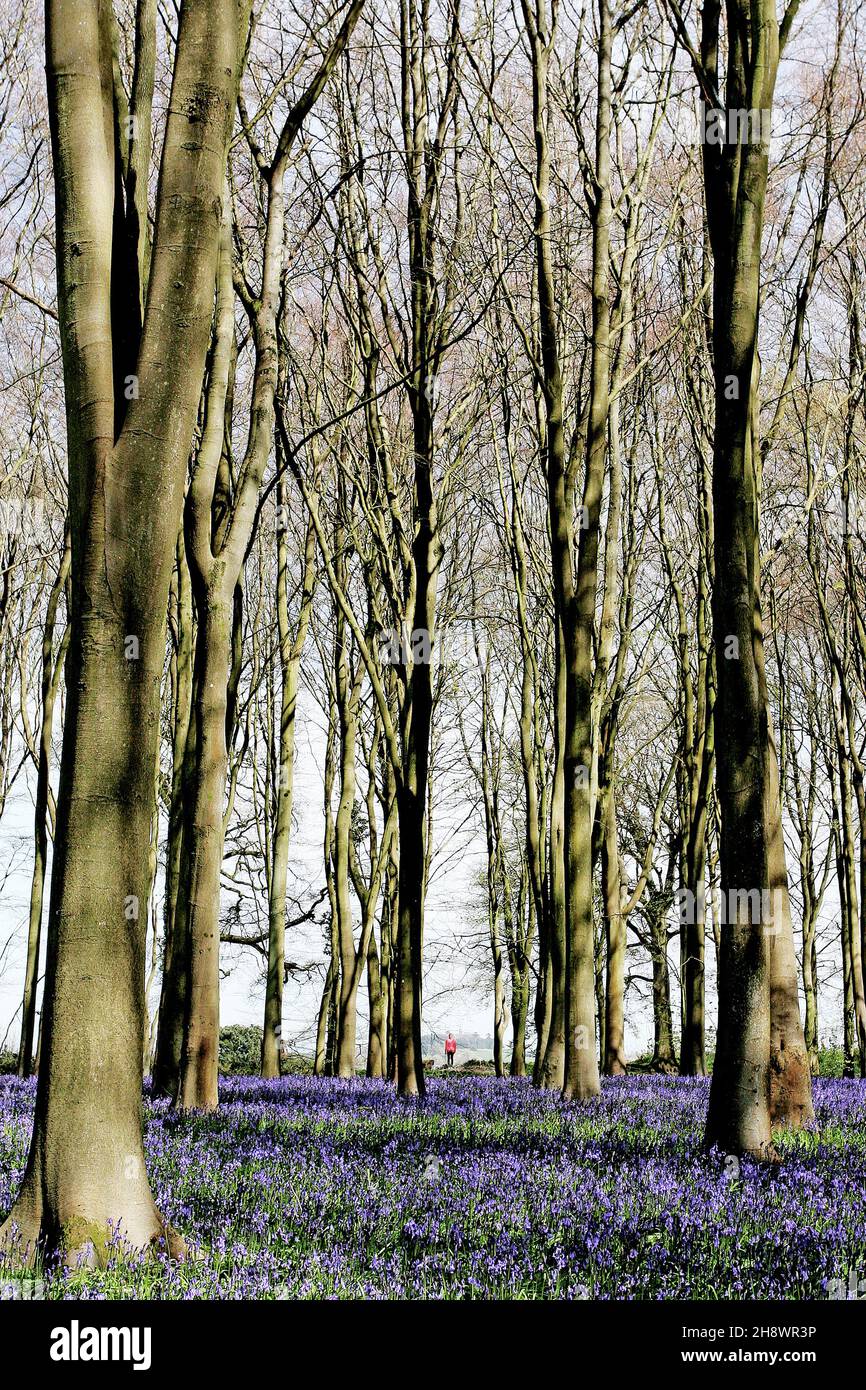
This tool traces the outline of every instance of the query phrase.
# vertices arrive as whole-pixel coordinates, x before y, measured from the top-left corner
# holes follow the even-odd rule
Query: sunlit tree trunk
[[[186,469],[201,391],[212,312],[228,139],[235,102],[239,44],[237,0],[187,0],[180,18],[156,216],[147,313],[136,335],[138,276],[134,265],[111,260],[126,214],[120,198],[112,71],[114,23],[109,6],[82,0],[74,6],[49,0],[46,13],[48,91],[56,194],[58,291],[66,391],[72,567],[70,643],[66,667],[67,701],[54,851],[41,1054],[33,1139],[23,1182],[12,1216],[25,1244],[38,1239],[103,1260],[114,1222],[134,1248],[148,1247],[166,1232],[147,1183],[141,1134],[141,1069],[144,1032],[144,962],[154,775],[159,735],[165,614]],[[137,379],[137,394],[122,390],[131,374]],[[166,374],[165,362],[183,363],[182,370]],[[113,333],[119,315],[125,332]]]
[[[289,566],[286,526],[285,483],[280,478],[277,491],[278,524],[277,545],[277,609],[281,687],[277,774],[274,795],[276,804],[271,852],[272,858],[269,886],[269,912],[268,958],[262,1045],[262,1076],[271,1078],[279,1076],[285,962],[286,898],[293,798],[296,712],[300,665],[310,620],[315,581],[315,535],[311,525],[307,528],[304,556],[304,573],[297,626],[293,638],[289,626],[288,578]]]
[[[357,780],[355,767],[362,668],[359,661],[357,673],[350,672],[346,655],[347,633],[341,617],[337,613],[335,625],[334,653],[336,702],[338,720],[339,758],[339,797],[334,826],[333,856],[337,928],[340,956],[340,985],[338,1001],[337,1051],[336,1074],[342,1077],[354,1077],[356,1062],[357,1000],[360,971],[356,955],[350,883],[350,847]],[[335,549],[339,556],[345,549],[345,534],[338,537]]]
[[[651,948],[653,1018],[654,1030],[653,1065],[656,1070],[670,1072],[676,1069],[676,1057],[673,1034],[670,982],[670,973],[667,952],[667,921],[663,901],[660,907],[652,902],[647,909],[649,921]]]
[[[369,1007],[369,1018],[366,1072],[366,1077],[381,1079],[387,1075],[387,1007],[379,956],[374,933],[370,935],[367,959],[367,972]]]

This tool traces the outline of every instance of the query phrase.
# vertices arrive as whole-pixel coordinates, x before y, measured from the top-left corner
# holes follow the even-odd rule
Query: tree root
[[[67,1219],[59,1227],[39,1221],[25,1209],[20,1212],[17,1204],[0,1227],[0,1267],[15,1270],[32,1270],[53,1256],[59,1256],[63,1263],[81,1268],[105,1268],[110,1258],[125,1253],[146,1258],[155,1258],[164,1252],[172,1263],[197,1260],[203,1257],[201,1250],[187,1241],[175,1227],[160,1218],[158,1230],[146,1241],[136,1245],[124,1239],[122,1222],[94,1221],[78,1216]]]

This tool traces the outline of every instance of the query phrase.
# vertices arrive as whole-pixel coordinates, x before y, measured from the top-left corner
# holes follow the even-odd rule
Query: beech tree
[[[365,0],[354,0],[305,91],[291,107],[277,135],[273,152],[266,156],[240,98],[241,123],[253,163],[264,185],[261,279],[255,290],[248,280],[243,263],[233,271],[229,208],[225,210],[222,230],[213,349],[205,398],[202,436],[193,464],[185,514],[185,544],[197,617],[192,700],[190,771],[184,782],[184,827],[180,887],[186,901],[185,942],[173,951],[173,964],[186,967],[183,1041],[175,1100],[184,1109],[213,1109],[217,1106],[219,1006],[219,912],[231,665],[231,637],[237,590],[257,513],[258,496],[270,454],[274,431],[274,398],[278,376],[277,326],[284,255],[286,174],[293,143],[351,35]],[[233,364],[235,357],[235,287],[248,313],[254,353],[247,440],[242,459],[236,467],[232,457]]]
[[[154,1205],[144,1166],[141,1132],[141,1064],[144,1028],[144,944],[165,612],[187,467],[210,337],[226,170],[241,50],[238,0],[187,0],[180,14],[150,258],[138,254],[149,225],[130,158],[129,117],[123,90],[114,80],[115,19],[105,0],[83,0],[74,6],[50,0],[46,7],[46,65],[54,166],[58,295],[66,393],[71,559],[70,641],[66,663],[67,698],[52,879],[43,1031],[34,1132],[22,1187],[0,1235],[35,1253],[38,1240],[102,1259],[115,1221],[139,1249],[166,1235],[173,1249],[177,1243]],[[155,15],[143,5],[136,30],[137,94],[147,103],[147,58]]]
[[[721,86],[722,5],[714,3],[704,7],[699,50],[688,35],[678,10],[673,7],[677,28],[691,56],[704,102],[724,123],[724,139],[702,146],[708,225],[713,258],[713,363],[715,379],[713,474],[715,580],[712,599],[718,694],[715,711],[718,785],[721,814],[721,892],[728,911],[722,937],[719,989],[719,1032],[707,1124],[707,1139],[732,1152],[769,1155],[773,1123],[800,1125],[812,1118],[810,1073],[800,1019],[781,816],[778,765],[771,726],[763,644],[758,513],[760,498],[760,444],[756,414],[757,348],[761,247],[769,152],[766,115],[771,114],[778,64],[799,4],[794,0],[779,23],[773,0],[752,7],[730,0],[725,4],[727,51]],[[757,132],[753,128],[755,113],[765,117]]]
[[[141,1064],[180,1111],[217,1106],[221,974],[253,961],[263,1076],[276,1079],[285,1060],[284,999],[294,980],[315,982],[292,1027],[316,1074],[351,1079],[360,1068],[423,1100],[422,1036],[444,1023],[443,961],[492,1007],[493,1067],[586,1103],[629,1065],[639,1029],[654,1069],[703,1077],[718,1027],[706,1139],[730,1152],[774,1159],[773,1131],[808,1123],[825,1029],[841,1038],[846,1075],[866,1074],[866,636],[863,581],[866,412],[863,69],[853,7],[838,5],[809,64],[779,63],[813,43],[772,0],[708,0],[699,17],[668,0],[666,25],[650,4],[393,0],[360,19],[361,0],[288,10],[265,1],[49,0],[46,20],[54,208],[49,197],[30,9],[0,42],[0,306],[0,595],[0,813],[9,863],[31,856],[19,931],[20,1074],[39,1073],[34,1140],[20,1197],[2,1236],[103,1255],[112,1221],[140,1248],[161,1238],[183,1250],[151,1200],[140,1141]],[[679,133],[682,86],[702,99],[704,131],[691,145]],[[32,832],[9,834],[19,797],[31,795]],[[464,894],[436,890],[465,855]],[[30,535],[27,521],[44,497],[51,525]],[[60,446],[60,334],[68,458]]]

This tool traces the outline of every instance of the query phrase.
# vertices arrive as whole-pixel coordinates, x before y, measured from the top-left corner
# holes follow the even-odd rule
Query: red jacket
[[[446,1055],[456,1053],[456,1046],[457,1048],[456,1040],[452,1038],[453,1039],[446,1039],[445,1044],[445,1051]]]

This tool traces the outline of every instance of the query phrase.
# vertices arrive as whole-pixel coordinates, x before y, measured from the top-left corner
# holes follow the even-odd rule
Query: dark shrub
[[[254,1025],[235,1025],[220,1028],[219,1069],[222,1075],[258,1075],[260,1071],[262,1038],[262,1029]]]

